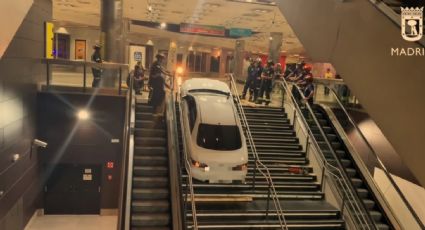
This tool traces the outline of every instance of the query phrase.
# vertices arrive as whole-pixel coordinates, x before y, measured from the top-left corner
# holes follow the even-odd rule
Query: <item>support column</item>
[[[101,42],[103,45],[102,52],[102,56],[104,60],[109,62],[124,63],[125,59],[125,51],[124,53],[125,45],[125,41],[123,33],[122,8],[122,0],[101,0]],[[118,75],[118,71],[109,70],[105,70],[102,75],[102,86],[107,87],[114,87]]]
[[[271,32],[270,35],[269,52],[269,59],[270,59],[275,63],[279,62],[281,53],[281,49],[282,45],[283,34],[279,32]]]
[[[219,75],[219,77],[224,77],[225,75],[226,67],[227,55],[227,51],[226,49],[222,49],[221,51],[220,58]]]
[[[168,54],[167,65],[167,70],[171,72],[175,71],[176,67],[177,51],[177,44],[175,42],[171,41],[169,44]]]
[[[245,80],[245,76],[243,76],[243,66],[245,55],[245,41],[243,40],[237,40],[235,46],[234,58],[233,65],[233,73],[237,81],[238,80]]]

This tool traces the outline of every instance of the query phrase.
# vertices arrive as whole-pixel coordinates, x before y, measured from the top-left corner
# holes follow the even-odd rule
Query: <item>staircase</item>
[[[351,156],[340,136],[338,135],[336,130],[325,111],[320,106],[313,106],[314,113],[319,122],[321,127],[325,133],[327,138],[338,158],[339,159],[335,159],[333,155],[328,151],[328,147],[313,119],[307,119],[307,120],[318,143],[328,162],[336,167],[339,167],[336,161],[340,161],[341,165],[345,168],[343,169],[350,179],[352,184],[363,203],[379,230],[392,229],[385,215],[376,199],[371,191],[352,157]]]
[[[327,203],[322,192],[316,176],[308,165],[308,161],[299,144],[292,126],[286,118],[286,114],[281,109],[263,108],[251,108],[245,107],[244,110],[246,114],[258,153],[262,162],[269,168],[286,220],[289,229],[345,229],[345,225],[338,210]],[[270,211],[267,216],[268,185],[265,178],[257,171],[254,178],[255,164],[251,154],[250,154],[246,184],[237,183],[229,184],[209,184],[194,180],[194,192],[197,199],[205,199],[196,201],[196,213],[199,229],[281,229],[272,200],[269,205]],[[293,174],[289,172],[290,165],[296,165],[304,167],[308,173],[304,175],[298,174]],[[192,229],[192,215],[189,204],[187,206],[186,223],[187,229]],[[187,174],[183,168],[183,191],[185,191]],[[252,185],[255,180],[255,189]]]
[[[162,121],[156,122],[152,114],[152,107],[144,104],[136,104],[135,142],[134,157],[133,182],[131,210],[131,230],[163,230],[172,229],[170,209],[170,198],[168,162],[168,152],[166,136],[167,136],[165,122]]]

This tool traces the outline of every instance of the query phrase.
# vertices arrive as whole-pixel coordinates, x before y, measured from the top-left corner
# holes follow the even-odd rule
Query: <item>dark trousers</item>
[[[272,80],[263,80],[261,83],[260,91],[259,96],[261,98],[263,98],[265,93],[266,99],[266,104],[270,103],[270,94],[272,90]]]
[[[93,78],[92,87],[94,88],[98,88],[100,86],[101,74],[101,70],[94,68],[92,68]]]
[[[245,98],[248,90],[249,88],[250,92],[251,96],[252,96],[255,80],[255,78],[247,78],[246,83],[245,83],[242,95],[243,98]]]

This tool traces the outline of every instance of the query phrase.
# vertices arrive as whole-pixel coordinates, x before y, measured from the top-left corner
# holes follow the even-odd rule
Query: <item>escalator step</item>
[[[133,189],[132,192],[133,198],[137,200],[158,200],[162,199],[162,200],[170,198],[169,197],[169,193],[168,189]]]
[[[168,177],[133,177],[133,187],[136,188],[166,188],[169,186],[169,182]]]
[[[144,215],[133,214],[131,218],[131,224],[132,226],[145,227],[163,227],[168,226],[172,223],[171,222],[169,214],[142,214]]]
[[[135,166],[133,170],[135,176],[168,176],[168,167],[163,167],[159,166],[155,167],[147,166]]]
[[[135,212],[146,212],[151,213],[166,212],[170,211],[170,205],[168,201],[156,200],[149,200],[145,201],[133,201],[132,204],[132,210]]]

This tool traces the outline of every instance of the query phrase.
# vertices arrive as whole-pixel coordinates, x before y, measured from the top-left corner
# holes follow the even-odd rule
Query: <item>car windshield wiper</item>
[[[190,92],[188,93],[196,93],[200,92],[207,93],[212,93],[224,95],[228,97],[230,96],[230,92],[224,92],[219,90],[209,89],[193,89],[188,91]]]

